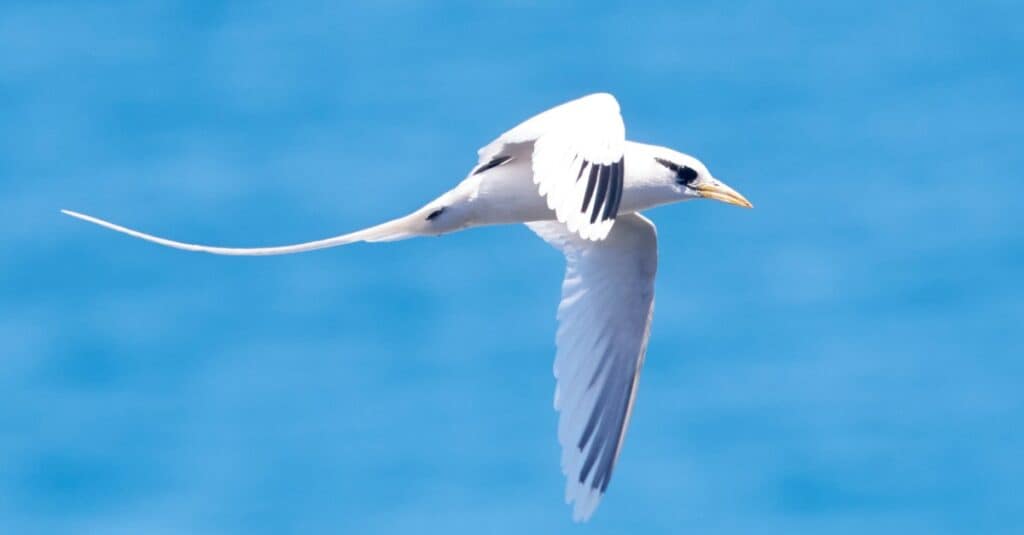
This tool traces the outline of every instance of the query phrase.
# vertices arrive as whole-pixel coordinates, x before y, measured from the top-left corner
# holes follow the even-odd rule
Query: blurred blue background
[[[1024,314],[1024,152],[1024,9],[1019,2],[897,2],[841,7],[814,2],[605,5],[379,3],[377,7],[310,2],[151,2],[5,2],[0,9],[0,349],[0,532],[7,533],[553,533],[904,533],[1024,533],[1024,406],[1021,319]],[[752,212],[703,201],[652,210],[662,240],[657,309],[635,417],[609,493],[591,524],[574,527],[562,498],[551,367],[562,258],[523,227],[486,228],[444,237],[258,259],[188,254],[129,239],[57,214],[65,206],[181,240],[243,246],[289,243],[341,233],[405,213],[457,183],[475,162],[475,149],[535,112],[592,91],[611,91],[621,100],[629,137],[692,153],[758,205]]]

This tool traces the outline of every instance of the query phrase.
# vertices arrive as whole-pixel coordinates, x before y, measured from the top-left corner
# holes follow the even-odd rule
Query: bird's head
[[[652,155],[655,165],[652,166],[657,180],[662,183],[670,183],[674,191],[685,199],[698,198],[708,198],[746,208],[754,207],[745,197],[720,180],[714,177],[703,163],[691,156],[659,147],[658,152]]]

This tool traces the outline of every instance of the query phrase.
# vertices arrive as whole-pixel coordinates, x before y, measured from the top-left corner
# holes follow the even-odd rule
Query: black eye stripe
[[[698,176],[697,171],[688,166],[681,166],[671,161],[659,158],[654,158],[658,163],[667,168],[676,174],[676,179],[679,184],[688,185],[692,183]]]
[[[680,170],[680,166],[670,161],[660,158],[655,158],[656,161],[663,166],[676,173]]]

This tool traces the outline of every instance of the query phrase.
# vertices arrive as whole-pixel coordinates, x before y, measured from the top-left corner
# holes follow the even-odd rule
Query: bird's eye
[[[686,166],[682,166],[677,172],[676,179],[679,184],[688,186],[692,184],[698,177],[698,173],[693,168]]]

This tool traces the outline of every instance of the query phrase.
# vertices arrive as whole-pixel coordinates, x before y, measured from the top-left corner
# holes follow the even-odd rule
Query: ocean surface
[[[459,3],[381,2],[374,7],[328,2],[13,2],[0,10],[0,533],[611,533],[1024,533],[1024,29],[1020,2],[731,3]],[[634,418],[608,494],[589,525],[574,525],[564,503],[552,401],[555,316],[563,268],[562,257],[521,226],[484,228],[439,238],[352,246],[294,256],[259,258],[213,257],[162,248],[60,216],[65,207],[185,241],[244,246],[282,244],[334,235],[404,214],[457,183],[476,162],[475,151],[512,125],[551,106],[594,91],[612,91],[621,101],[629,138],[692,153],[757,205],[752,212],[702,200],[651,210],[661,240],[656,312]]]

